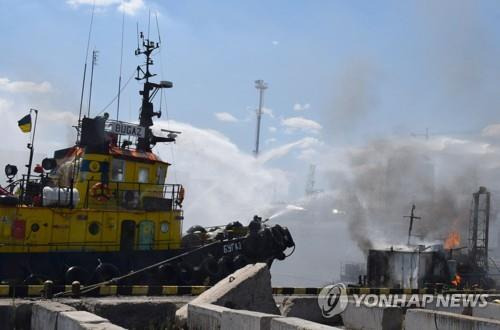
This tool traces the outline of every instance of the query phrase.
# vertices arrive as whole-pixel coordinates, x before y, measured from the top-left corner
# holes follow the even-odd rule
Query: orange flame
[[[451,284],[452,284],[457,287],[460,285],[461,281],[461,278],[457,273],[454,278],[451,282]]]
[[[445,250],[446,249],[450,249],[458,247],[458,246],[460,243],[460,233],[459,235],[458,231],[454,230],[449,234],[444,243]]]

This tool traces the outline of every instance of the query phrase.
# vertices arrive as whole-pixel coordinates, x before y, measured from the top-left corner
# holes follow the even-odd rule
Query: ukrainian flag
[[[31,114],[28,114],[18,121],[18,125],[22,132],[27,133],[31,132],[31,125],[32,127],[31,120]]]

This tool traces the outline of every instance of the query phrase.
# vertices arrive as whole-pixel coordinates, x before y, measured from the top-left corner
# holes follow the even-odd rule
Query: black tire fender
[[[217,261],[217,259],[211,255],[209,255],[203,260],[202,264],[202,268],[209,276],[214,277],[218,276],[221,272],[221,268]]]
[[[43,276],[38,274],[30,274],[24,279],[23,284],[26,285],[39,285],[43,284],[46,278],[46,277]]]
[[[193,283],[194,277],[193,267],[188,263],[186,262],[180,262],[177,266],[177,276],[182,285],[189,285]]]
[[[278,248],[278,249],[283,250],[285,249],[285,243],[283,234],[281,228],[282,230],[281,226],[277,225],[273,227],[272,226],[271,230],[274,242]]]
[[[71,284],[75,281],[77,281],[81,283],[79,284],[84,284],[88,281],[89,277],[89,272],[85,269],[83,267],[77,266],[71,266],[66,270],[65,275],[65,283],[67,284]]]
[[[228,275],[234,271],[234,267],[233,260],[231,257],[227,256],[222,256],[218,261],[219,268],[221,269],[221,277],[227,276]]]
[[[96,280],[99,282],[107,281],[120,275],[120,271],[119,270],[114,264],[104,262],[106,263],[100,263],[96,268],[94,273],[95,273]]]
[[[245,255],[241,254],[237,254],[233,259],[233,262],[235,269],[239,269],[249,264],[249,260],[248,259]]]
[[[159,279],[161,283],[165,282],[167,284],[176,284],[178,281],[178,271],[176,265],[171,263],[167,263],[158,267],[158,273]]]
[[[287,248],[291,248],[291,247],[295,246],[295,243],[291,234],[288,228],[286,227],[280,227],[282,228],[285,245]]]

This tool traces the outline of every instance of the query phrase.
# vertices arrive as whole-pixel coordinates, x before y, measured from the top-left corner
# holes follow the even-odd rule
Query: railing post
[[[141,197],[141,183],[138,183],[138,200],[139,208],[141,209],[145,208],[143,206],[143,203]]]
[[[89,189],[90,183],[91,180],[87,180],[86,194],[85,201],[85,208],[88,208],[89,193]]]
[[[177,205],[175,195],[175,190],[177,185],[173,185],[172,187],[172,191],[171,194],[172,194],[171,198],[172,202],[172,210],[176,209]]]
[[[116,181],[116,192],[115,196],[116,200],[116,205],[117,209],[119,208],[120,204],[119,205],[120,197],[120,191],[119,186],[120,182],[118,181]]]

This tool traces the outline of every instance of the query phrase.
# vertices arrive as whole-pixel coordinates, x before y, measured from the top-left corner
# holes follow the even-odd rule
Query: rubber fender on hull
[[[193,269],[193,280],[192,284],[204,284],[208,276],[208,275],[205,271],[202,266],[194,266]]]
[[[26,285],[39,285],[43,284],[46,278],[43,276],[36,274],[30,274],[24,279],[23,284]]]
[[[227,256],[222,256],[218,261],[218,265],[222,272],[223,276],[227,274],[233,273],[235,269],[234,265],[233,260],[231,257]]]
[[[272,250],[275,243],[275,239],[273,235],[272,230],[269,228],[264,228],[260,233],[262,240],[263,240],[262,245],[264,252],[267,252]]]
[[[75,281],[77,281],[81,283],[82,284],[86,284],[89,279],[89,272],[82,267],[78,266],[70,266],[65,273],[65,283],[67,284],[71,284]]]
[[[188,235],[189,234],[191,234],[198,231],[198,232],[205,233],[206,233],[206,229],[200,225],[196,225],[191,227],[187,230]]]
[[[233,264],[235,268],[235,269],[239,269],[249,264],[249,260],[248,259],[245,255],[241,254],[237,254],[233,259]]]
[[[110,263],[100,263],[96,268],[94,274],[97,281],[98,282],[108,281],[109,280],[120,275],[119,269],[114,265]]]
[[[285,243],[283,233],[281,230],[281,228],[277,225],[271,228],[273,239],[277,247],[281,250],[285,249]]]
[[[280,226],[283,232],[283,234],[285,245],[287,248],[291,248],[291,247],[295,246],[295,244],[291,234],[288,228]]]
[[[189,285],[193,283],[194,279],[193,267],[189,264],[186,262],[180,262],[177,266],[177,276],[180,282],[184,285]]]
[[[219,265],[216,258],[211,255],[209,255],[203,260],[202,265],[202,267],[206,274],[207,274],[211,277],[218,277],[222,274],[222,269]]]
[[[167,263],[160,266],[158,271],[159,277],[160,282],[167,284],[176,284],[178,281],[178,272],[177,268],[174,264],[170,263]]]
[[[242,243],[243,250],[244,254],[248,256],[253,258],[257,258],[261,255],[264,254],[264,248],[262,243],[261,245],[261,238],[259,235],[255,234],[250,234],[252,235],[248,235]]]

